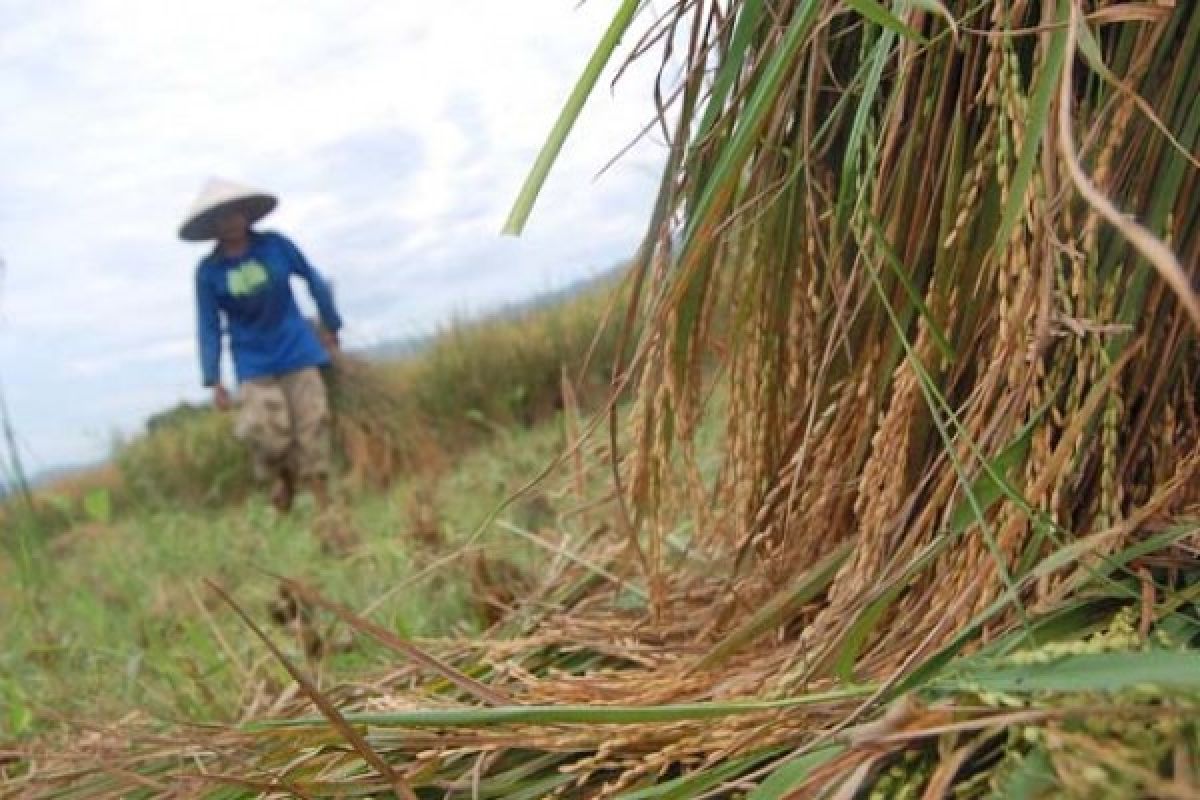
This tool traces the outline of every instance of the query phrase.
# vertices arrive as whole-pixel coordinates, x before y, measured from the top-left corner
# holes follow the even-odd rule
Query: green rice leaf
[[[1057,785],[1057,779],[1044,747],[1038,745],[1028,753],[1012,771],[1007,774],[991,796],[997,800],[1023,800],[1044,797],[1046,791]]]
[[[1149,685],[1187,690],[1200,690],[1200,652],[1153,650],[1144,652],[1115,652],[1072,655],[1044,663],[974,667],[968,671],[936,681],[932,688],[936,691],[970,691],[978,689],[1013,693],[1052,692],[1111,692]]]
[[[851,552],[851,542],[845,542],[806,572],[790,586],[785,587],[767,602],[763,607],[706,653],[693,667],[693,672],[715,667],[739,649],[778,624],[800,606],[814,598],[826,589]]]
[[[577,120],[601,73],[609,61],[641,5],[641,0],[623,0],[613,19],[568,98],[559,116],[523,185],[502,230],[505,235],[519,235],[523,230],[538,195],[571,130]]]
[[[1060,27],[1049,36],[1049,45],[1035,80],[1029,105],[1029,112],[1024,128],[1024,139],[1010,187],[1007,204],[1004,209],[994,240],[994,246],[999,251],[1007,247],[1010,235],[1023,209],[1044,133],[1050,125],[1051,102],[1057,89],[1065,57],[1067,35],[1064,28]],[[1069,0],[1058,0],[1056,21],[1063,24],[1069,17]]]
[[[874,0],[845,0],[846,5],[873,23],[922,44],[927,44],[927,40],[918,32],[898,18],[890,11],[882,5]]]
[[[872,689],[867,686],[853,686],[773,701],[745,701],[713,703],[676,704],[657,706],[611,706],[589,705],[525,706],[435,709],[380,713],[348,713],[343,716],[350,724],[385,727],[442,728],[485,727],[524,724],[543,724],[634,725],[712,719],[836,702],[868,695]],[[280,728],[324,726],[328,721],[321,717],[299,718],[261,721],[248,724],[248,730]]]
[[[763,761],[781,753],[781,749],[777,748],[767,753],[760,753],[745,757],[730,760],[716,767],[697,771],[664,783],[616,796],[618,800],[690,800],[734,778]]]
[[[888,62],[895,35],[892,31],[885,29],[875,44],[869,57],[865,59],[860,72],[863,77],[863,89],[849,134],[842,165],[836,209],[837,231],[845,232],[854,202],[863,200],[857,191],[856,182],[860,174],[859,160],[861,153],[862,139],[866,132],[869,119],[874,111],[875,99],[879,89],[884,68]]]
[[[820,6],[817,0],[801,0],[783,40],[763,72],[739,117],[738,122],[731,139],[722,149],[716,165],[700,194],[685,234],[680,259],[684,260],[710,225],[713,214],[722,207],[721,198],[729,198],[732,188],[739,184],[738,176],[747,158],[757,143],[762,129],[775,107],[776,101],[798,52],[810,33]]]
[[[540,800],[545,797],[554,796],[556,789],[575,780],[575,775],[558,773],[523,783],[509,792],[495,797],[502,797],[506,800]]]
[[[748,795],[746,800],[779,800],[788,796],[790,792],[802,784],[815,769],[826,763],[844,751],[844,745],[830,745],[785,761],[761,784]]]
[[[983,468],[982,474],[975,480],[970,489],[980,509],[986,513],[1001,497],[1017,493],[1016,488],[1009,485],[1007,492],[1005,485],[1009,472],[1025,463],[1031,443],[1033,432],[1042,417],[1040,413],[1033,417],[1005,448]],[[974,508],[965,500],[954,509],[949,519],[949,530],[957,535],[965,532],[971,524],[977,521]]]
[[[959,35],[959,29],[955,18],[940,0],[910,0],[911,4],[915,7],[942,17],[946,22],[954,39],[957,40]]]
[[[1093,599],[1070,602],[1033,622],[1028,630],[1020,629],[987,644],[976,654],[981,658],[998,658],[1032,646],[1041,646],[1047,643],[1077,639],[1108,623],[1113,613],[1112,603]]]
[[[983,627],[1005,609],[1009,601],[1002,595],[964,626],[949,643],[918,666],[888,693],[888,697],[897,697],[908,691],[925,685],[934,679],[967,644],[975,638]],[[1069,542],[1037,563],[1031,571],[1021,577],[1020,586],[1025,587],[1078,561],[1086,554],[1096,552],[1097,546],[1094,536]],[[1146,547],[1151,553],[1193,533],[1194,529],[1182,526],[1149,539],[1106,559],[1107,569],[1114,569],[1130,561]],[[1022,633],[1026,636],[1031,635],[1031,629],[1027,627]],[[1095,576],[1098,572],[1087,573]]]
[[[920,294],[913,285],[908,271],[887,239],[886,232],[873,215],[867,215],[871,229],[875,235],[875,240],[880,246],[886,262],[901,285],[907,297],[925,321],[930,333],[946,361],[952,361],[955,356],[954,349],[940,326]]]
[[[845,636],[835,666],[834,672],[845,683],[854,682],[853,671],[863,645],[879,620],[903,590],[901,586],[895,586],[866,608],[858,617]]]
[[[752,36],[762,19],[763,0],[747,0],[740,9],[729,48],[724,51],[722,61],[712,88],[701,122],[696,131],[692,146],[701,143],[711,130],[724,107],[737,77],[741,72]]]

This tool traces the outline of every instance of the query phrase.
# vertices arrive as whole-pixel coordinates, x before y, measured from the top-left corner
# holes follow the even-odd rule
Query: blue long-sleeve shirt
[[[322,325],[333,333],[342,326],[329,285],[288,238],[274,232],[252,232],[246,253],[232,258],[221,254],[219,248],[201,261],[196,270],[196,289],[200,362],[204,386],[215,386],[220,380],[222,316],[226,322],[235,371],[239,381],[281,374],[304,368],[325,365],[330,361],[313,328],[299,311],[289,280],[294,274],[305,280],[316,303]]]

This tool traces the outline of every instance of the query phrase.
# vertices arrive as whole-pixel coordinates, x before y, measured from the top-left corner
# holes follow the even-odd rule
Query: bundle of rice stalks
[[[1200,499],[1195,331],[1200,311],[1192,286],[1200,245],[1197,138],[1200,133],[1200,14],[1195,5],[1057,2],[898,3],[799,1],[677,4],[645,37],[666,43],[666,66],[686,42],[682,86],[655,94],[677,100],[663,115],[676,120],[668,171],[634,281],[643,328],[636,354],[619,376],[638,388],[630,425],[637,445],[619,473],[634,511],[627,530],[657,598],[675,578],[664,566],[664,538],[680,497],[707,497],[698,543],[712,554],[729,554],[738,588],[716,611],[722,627],[773,595],[797,572],[846,546],[850,552],[797,645],[809,656],[775,679],[776,689],[796,688],[827,668],[849,639],[857,638],[863,675],[894,674],[952,641],[983,614],[990,634],[1059,604],[1111,554],[1171,524],[1195,519]],[[710,409],[713,360],[729,397],[719,411],[727,456],[715,481],[703,480],[693,442]],[[1077,556],[1028,587],[1021,580],[1050,556],[1072,546]],[[889,628],[876,624],[883,615],[906,623]]]
[[[306,699],[271,720],[123,755],[123,768],[77,774],[27,758],[52,785],[109,797],[140,784],[145,795],[274,792],[321,796],[391,792],[400,797],[779,797],[1198,796],[1200,424],[1196,406],[1198,305],[1191,286],[1199,260],[1200,6],[1196,4],[1010,0],[681,0],[651,26],[634,54],[661,47],[683,82],[656,91],[674,128],[663,188],[632,278],[631,319],[640,321],[633,358],[616,369],[617,388],[635,386],[630,453],[616,464],[621,539],[570,554],[509,623],[509,638],[416,647],[361,619],[351,622],[410,661],[381,682],[320,693],[297,671]],[[512,221],[519,224],[589,88],[643,4],[624,0],[553,136]],[[725,458],[715,477],[702,466],[693,443],[703,424],[721,425]],[[693,536],[680,535],[679,507],[694,507]]]
[[[326,374],[333,420],[333,432],[337,450],[343,460],[350,480],[357,486],[383,487],[400,475],[414,471],[417,467],[434,468],[442,459],[442,450],[428,423],[419,412],[411,392],[395,370],[338,352]]]

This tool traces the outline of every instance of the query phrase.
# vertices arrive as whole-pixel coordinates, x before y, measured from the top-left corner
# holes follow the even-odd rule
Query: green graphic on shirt
[[[227,275],[227,283],[229,291],[234,297],[241,297],[255,293],[268,282],[268,274],[264,266],[256,260],[249,260],[239,265],[236,269],[230,270]]]

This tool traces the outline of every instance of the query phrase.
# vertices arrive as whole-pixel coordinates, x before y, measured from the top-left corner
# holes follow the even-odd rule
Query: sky
[[[259,226],[287,233],[332,283],[344,321],[343,342],[350,349],[428,331],[453,318],[475,314],[592,276],[631,254],[644,229],[665,153],[661,137],[648,137],[607,171],[602,168],[651,120],[650,65],[639,65],[614,88],[603,78],[568,142],[522,238],[501,237],[499,231],[529,167],[614,10],[614,2],[457,0],[441,3],[352,0],[0,0],[0,106],[8,110],[0,134],[0,259],[0,385],[30,471],[99,459],[110,451],[114,436],[135,433],[146,416],[182,401],[203,401],[195,345],[194,268],[210,247],[176,238],[185,211],[208,176],[222,176],[276,193],[281,206]]]

